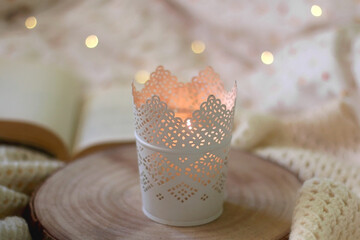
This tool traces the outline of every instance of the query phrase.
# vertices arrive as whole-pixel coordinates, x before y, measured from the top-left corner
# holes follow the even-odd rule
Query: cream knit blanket
[[[31,238],[27,224],[23,218],[19,217],[24,209],[29,200],[29,195],[43,180],[57,169],[64,165],[62,162],[49,159],[42,154],[30,150],[26,150],[19,147],[5,146],[0,146],[0,240],[27,240]]]
[[[290,240],[301,239],[311,240],[320,239],[328,240],[351,239],[360,239],[360,161],[359,157],[360,151],[360,129],[357,116],[356,106],[344,100],[340,100],[310,111],[299,116],[284,118],[248,113],[240,113],[237,117],[237,127],[233,136],[233,146],[249,151],[284,167],[295,174],[304,183],[299,193],[293,217]]]

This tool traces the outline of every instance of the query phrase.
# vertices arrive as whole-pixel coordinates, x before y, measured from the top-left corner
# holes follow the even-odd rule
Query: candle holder
[[[161,66],[159,66],[141,90],[137,90],[133,82],[132,86],[134,105],[135,129],[143,208],[144,215],[159,223],[176,226],[192,226],[204,224],[214,220],[220,216],[223,210],[224,189],[227,173],[227,157],[230,145],[236,95],[236,83],[230,92],[226,91],[217,73],[210,67],[200,72],[199,76],[193,78],[191,82],[186,83],[178,82],[177,78]]]

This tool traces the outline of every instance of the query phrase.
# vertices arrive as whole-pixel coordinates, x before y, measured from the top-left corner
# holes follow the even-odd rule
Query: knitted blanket
[[[29,195],[44,179],[56,170],[63,166],[63,162],[52,160],[42,154],[29,150],[18,147],[6,146],[0,146],[0,229],[0,239],[5,240],[27,240],[31,238],[26,221],[20,217],[23,210],[29,200]]]
[[[322,239],[333,240],[344,239],[360,239],[360,161],[359,157],[360,151],[360,127],[355,106],[351,106],[353,101],[359,98],[353,97],[350,99],[344,99],[330,103],[294,117],[276,117],[268,115],[262,115],[251,113],[239,113],[237,119],[237,126],[233,138],[233,146],[251,152],[286,168],[297,176],[304,183],[298,195],[296,206],[293,215],[292,227],[290,240],[301,239],[311,240]]]

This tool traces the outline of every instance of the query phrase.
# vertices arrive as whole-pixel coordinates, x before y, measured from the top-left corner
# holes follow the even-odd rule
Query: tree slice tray
[[[208,240],[217,239],[255,239],[270,240],[287,239],[290,230],[292,213],[295,203],[296,193],[301,184],[297,178],[286,170],[272,163],[255,156],[235,150],[231,151],[229,157],[229,168],[227,186],[227,198],[224,204],[224,212],[217,220],[205,225],[194,227],[172,227],[156,223],[147,218],[142,212],[136,149],[135,144],[128,144],[80,159],[70,164],[50,177],[39,189],[32,199],[29,214],[31,221],[30,225],[35,239],[79,239],[83,240],[102,239],[204,239]]]

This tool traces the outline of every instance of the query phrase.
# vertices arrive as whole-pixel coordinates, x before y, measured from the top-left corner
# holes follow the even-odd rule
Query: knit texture
[[[29,231],[28,226],[25,220],[22,218],[14,216],[15,217],[8,217],[3,220],[0,220],[0,239],[3,240],[31,240],[31,237]]]
[[[47,177],[52,173],[64,165],[62,162],[51,159],[43,154],[30,150],[24,148],[4,145],[5,146],[0,146],[0,240],[26,240],[31,238],[26,221],[20,217],[19,217],[29,200],[29,196],[36,187]]]
[[[42,161],[49,160],[49,157],[36,151],[14,146],[8,145],[4,145],[0,146],[0,162],[3,161]]]
[[[31,161],[27,162],[19,161],[10,161],[6,162],[2,162],[0,170],[0,184],[14,190],[30,194],[39,183],[40,183],[48,176],[57,169],[63,165],[63,163],[59,161]]]
[[[292,230],[290,239],[295,240],[309,239],[314,240],[326,239],[327,240],[346,240],[359,239],[360,233],[360,199],[346,187],[341,184],[335,183],[331,180],[327,179],[323,179],[313,178],[313,179],[306,181],[300,190],[295,210],[293,216]]]
[[[266,159],[284,167],[296,175],[304,184],[299,193],[293,217],[292,228],[290,240],[360,239],[360,215],[359,211],[360,203],[360,163],[358,159],[360,142],[360,129],[354,105],[349,104],[344,100],[330,103],[294,117],[278,117],[247,113],[240,113],[236,119],[237,125],[232,139],[233,146],[252,152]]]
[[[15,215],[19,214],[19,210],[22,210],[28,202],[29,198],[28,196],[22,193],[20,193],[3,186],[0,186],[0,217],[3,217],[11,215]]]

